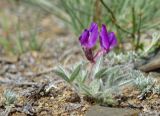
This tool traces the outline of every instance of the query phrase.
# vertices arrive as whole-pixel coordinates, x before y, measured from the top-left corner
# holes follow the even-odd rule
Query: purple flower
[[[86,57],[90,62],[95,63],[95,62],[98,57],[107,53],[114,47],[117,45],[117,40],[115,35],[114,32],[107,32],[106,26],[103,23],[101,29],[100,34],[99,34],[98,29],[98,25],[96,23],[92,22],[90,27],[89,29],[85,29],[82,33],[79,38],[80,43],[82,47]],[[101,49],[97,51],[97,52],[94,56],[93,52],[93,49],[92,49],[96,44],[96,43],[98,37],[98,33],[99,35],[100,43]]]
[[[79,38],[79,40],[81,44],[84,48],[88,48],[89,49],[94,47],[96,43],[98,35],[98,25],[96,23],[92,22],[90,28],[89,29],[85,29],[84,31]]]
[[[86,56],[89,61],[94,62],[94,56],[92,50],[92,49],[96,44],[97,39],[98,35],[98,25],[97,24],[93,22],[92,24],[91,22],[91,25],[89,29],[85,29],[79,38],[79,40],[81,44],[81,46],[82,46]]]
[[[101,49],[104,53],[108,53],[111,49],[117,45],[117,40],[115,35],[114,32],[107,32],[106,26],[103,24],[102,23],[102,27],[100,33],[100,43]]]

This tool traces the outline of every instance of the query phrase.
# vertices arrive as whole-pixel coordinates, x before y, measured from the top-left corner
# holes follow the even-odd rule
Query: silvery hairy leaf
[[[81,64],[78,64],[74,70],[73,68],[73,71],[70,76],[69,81],[69,82],[73,82],[78,75],[79,75],[81,68]]]
[[[64,68],[63,70],[63,68],[59,66],[58,69],[54,70],[55,73],[66,81],[69,82],[70,81],[67,73],[65,70]]]
[[[81,73],[81,82],[83,82],[84,83],[88,76],[88,71],[84,70],[82,70]]]
[[[88,76],[88,71],[86,69],[86,64],[83,62],[79,63],[75,68],[73,68],[71,72],[72,72],[72,73],[70,77],[71,79],[71,77],[72,75],[74,79],[75,81],[73,82],[78,83],[84,83],[86,80]],[[75,71],[75,75],[77,72],[77,76],[75,76],[77,77],[73,76],[74,75],[73,72]],[[74,69],[74,70],[73,70],[73,69]],[[75,78],[74,78],[74,77],[75,77]]]
[[[104,76],[107,69],[108,68],[104,68],[100,69],[95,75],[95,78],[99,79],[103,77]]]
[[[84,94],[88,96],[92,96],[92,94],[89,87],[87,86],[83,83],[79,83],[79,86],[81,90],[80,91]]]
[[[89,86],[90,90],[91,94],[92,92],[92,95],[96,96],[95,95],[99,92],[100,88],[101,85],[99,80],[98,79],[94,79],[90,84]]]
[[[93,78],[94,78],[97,72],[98,74],[99,71],[102,67],[103,61],[103,57],[105,56],[101,56],[97,59],[96,63],[93,68],[92,72],[93,76],[92,74]]]

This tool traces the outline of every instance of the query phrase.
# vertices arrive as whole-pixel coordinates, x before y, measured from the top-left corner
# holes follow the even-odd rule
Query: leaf
[[[126,85],[130,83],[133,83],[133,79],[129,79],[131,80],[125,80],[125,81],[118,84],[119,87]]]
[[[79,74],[81,68],[81,64],[79,64],[74,70],[71,75],[69,79],[70,82],[73,82],[74,80]]]
[[[80,88],[83,90],[84,94],[86,94],[88,96],[92,96],[91,91],[90,93],[90,88],[82,83],[78,83],[80,84]]]
[[[98,79],[103,77],[105,73],[107,68],[103,68],[101,69],[95,74],[95,78],[99,78]]]
[[[128,75],[127,73],[122,75],[116,76],[116,78],[114,78],[114,82],[115,84],[126,81],[127,80],[127,76],[129,76],[129,73]]]
[[[70,82],[70,81],[65,71],[62,67],[59,67],[59,69],[53,71],[57,74],[55,75],[57,75],[64,79],[65,81]]]
[[[88,72],[86,70],[85,72],[84,70],[82,78],[83,76],[82,81],[84,83],[88,76]]]
[[[91,88],[90,92],[91,90],[92,95],[94,95],[94,96],[99,92],[100,86],[100,81],[97,79],[96,79],[92,81],[89,86]]]
[[[99,73],[99,71],[101,68],[103,61],[103,56],[100,56],[97,60],[95,65],[94,66],[92,71],[93,75],[94,78],[96,74],[98,71]]]
[[[113,81],[114,75],[113,73],[109,75],[108,74],[107,83],[107,87],[109,87],[113,85]]]

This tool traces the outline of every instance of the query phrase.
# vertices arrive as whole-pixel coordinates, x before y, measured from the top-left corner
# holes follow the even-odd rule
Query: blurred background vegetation
[[[57,17],[61,20],[65,22],[75,34],[77,37],[81,33],[84,28],[88,27],[91,22],[93,21],[97,22],[100,27],[103,22],[107,25],[109,31],[113,31],[116,33],[119,43],[128,42],[132,44],[134,50],[143,49],[143,45],[141,41],[142,36],[146,34],[158,31],[160,28],[160,0],[7,0],[10,2],[19,6],[25,6],[30,9],[36,9],[39,13],[44,12],[53,15]],[[34,50],[40,50],[42,45],[37,39],[36,32],[30,31],[29,43],[28,48]],[[22,54],[25,50],[20,32],[21,28],[20,18],[16,25],[17,31],[17,50]],[[1,36],[0,42],[6,49],[10,48],[10,41],[6,41],[9,39],[5,39],[4,36]],[[4,15],[4,22],[2,23],[2,27],[7,33],[9,19],[5,19]],[[36,16],[34,25],[30,23],[29,27],[36,26],[36,19],[39,16]],[[122,48],[121,44],[119,44],[119,48]],[[30,15],[35,17],[32,14]],[[8,38],[8,34],[6,37]]]

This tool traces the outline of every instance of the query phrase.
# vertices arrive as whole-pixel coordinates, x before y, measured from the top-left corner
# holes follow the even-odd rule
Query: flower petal
[[[92,22],[90,26],[89,31],[91,32],[96,28],[98,28],[98,25],[94,22]]]
[[[95,46],[98,36],[98,25],[95,23],[91,23],[91,25],[89,31],[89,36],[88,47],[91,48]]]
[[[105,25],[103,23],[102,26],[100,33],[100,43],[101,49],[103,49],[104,51],[104,49],[108,51],[109,49],[109,38],[107,30]]]
[[[109,39],[109,43],[110,49],[111,49],[117,45],[117,40],[115,35],[114,32],[109,32],[108,35]]]
[[[82,46],[86,46],[86,44],[88,44],[89,35],[89,31],[86,29],[85,29],[79,38],[79,40]]]

